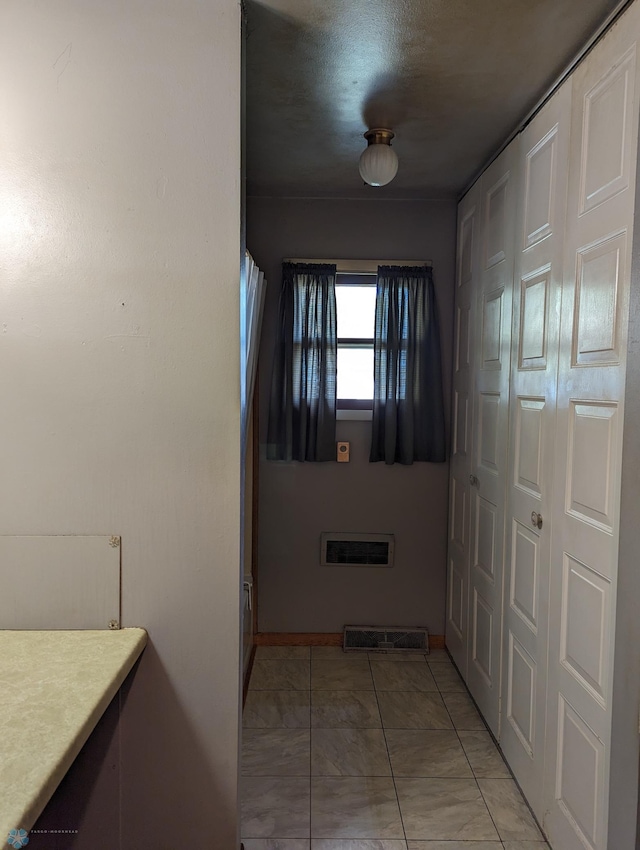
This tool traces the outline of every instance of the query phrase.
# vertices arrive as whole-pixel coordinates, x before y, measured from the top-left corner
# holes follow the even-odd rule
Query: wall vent
[[[393,566],[394,546],[394,534],[341,533],[322,533],[321,538],[321,566],[364,566],[387,567]]]
[[[429,652],[428,633],[427,628],[416,628],[369,626],[344,626],[343,650],[366,650],[370,651],[381,650],[388,652],[407,651],[415,651],[425,653]]]

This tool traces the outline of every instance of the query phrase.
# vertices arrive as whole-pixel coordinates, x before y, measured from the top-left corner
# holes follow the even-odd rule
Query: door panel
[[[467,394],[456,391],[454,393],[454,408],[453,451],[461,458],[466,456],[468,451],[468,414],[469,402]]]
[[[475,303],[479,322],[479,335],[475,342],[475,359],[472,425],[472,472],[470,545],[472,557],[469,573],[469,620],[470,634],[467,685],[492,731],[498,736],[500,727],[502,628],[505,497],[507,485],[507,454],[512,291],[513,287],[514,223],[516,196],[516,173],[518,140],[514,140],[487,170],[480,181],[483,229],[480,272],[476,281]]]
[[[488,293],[483,294],[482,350],[482,368],[499,370],[502,366],[501,354],[502,350],[501,342],[502,338],[503,317],[502,304],[504,288],[501,287]]]
[[[484,217],[485,223],[485,269],[488,269],[504,261],[511,248],[510,232],[508,227],[511,208],[511,195],[513,191],[513,186],[509,189],[510,174],[508,170],[501,174],[494,184],[490,174],[495,176],[497,170],[492,166],[482,179],[482,184],[485,189],[485,213]]]
[[[456,287],[453,393],[453,433],[449,497],[450,507],[446,631],[446,644],[463,675],[466,676],[468,656],[468,637],[470,538],[471,513],[469,477],[472,469],[472,433],[471,428],[473,377],[472,351],[474,343],[472,330],[475,322],[476,306],[473,298],[479,274],[480,187],[476,184],[459,204],[458,237],[458,261]]]
[[[452,558],[449,563],[448,577],[449,575],[447,607],[447,645],[450,649],[455,642],[462,642],[465,625],[465,589],[466,585],[464,576],[459,573],[456,561]]]
[[[563,567],[562,612],[560,640],[560,664],[590,692],[592,697],[604,708],[607,703],[606,661],[609,651],[609,634],[611,603],[611,582],[570,556],[565,556]]]
[[[629,187],[631,174],[635,171],[633,137],[635,131],[633,109],[634,100],[636,49],[634,42],[602,75],[597,83],[584,94],[582,144],[580,166],[580,214],[592,210]],[[604,64],[609,60],[605,55],[614,40],[622,40],[619,26],[618,33],[608,37],[609,44],[600,50],[600,57],[589,61],[589,66],[594,68],[604,57]],[[576,77],[586,75],[580,72]]]
[[[521,618],[525,625],[533,634],[537,634],[539,613],[540,547],[540,536],[514,518],[512,527],[511,566],[509,581],[510,592],[509,599],[509,608]]]
[[[546,357],[548,342],[547,335],[547,306],[549,298],[550,276],[551,269],[548,265],[543,268],[536,270],[529,275],[521,278],[520,287],[520,320],[518,330],[518,366],[519,370],[530,369],[546,369],[547,364]]]
[[[579,251],[577,255],[576,288],[574,307],[574,342],[572,354],[572,365],[616,365],[620,360],[621,353],[619,349],[621,310],[625,299],[620,297],[620,289],[626,278],[625,260],[626,256],[626,234],[624,231],[605,238]]]
[[[526,154],[524,165],[524,179],[522,183],[524,199],[524,240],[523,249],[526,250],[546,238],[554,232],[556,206],[554,202],[554,194],[556,186],[557,126],[552,126],[548,133],[541,137]]]
[[[599,526],[608,531],[612,531],[615,519],[614,512],[616,465],[618,451],[619,417],[617,404],[610,402],[570,400],[569,405],[569,430],[568,439],[566,512],[580,521]]]
[[[457,306],[456,350],[456,373],[466,370],[470,364],[470,309],[469,305]]]
[[[553,481],[559,322],[563,263],[563,238],[568,170],[571,87],[565,83],[521,135],[520,168],[522,191],[518,203],[515,272],[510,413],[510,433],[506,543],[508,566],[505,574],[503,699],[506,703],[506,717],[501,732],[501,746],[535,813],[542,819],[545,742],[551,506]]]
[[[500,414],[501,396],[500,392],[480,392],[478,396],[477,447],[478,445],[477,466],[479,471],[486,471],[495,475],[499,474],[500,448],[500,427],[502,418]]]
[[[493,584],[495,579],[496,528],[497,524],[496,507],[475,493],[474,498],[476,507],[475,522],[475,550],[473,564],[475,569],[482,571],[489,581]]]
[[[472,652],[471,659],[477,669],[484,677],[489,688],[493,680],[493,663],[492,642],[494,611],[492,605],[474,587],[473,608],[473,620],[474,626]]]
[[[536,713],[536,694],[537,664],[511,632],[509,636],[506,713],[506,718],[518,737],[523,748],[533,757],[537,742],[535,741],[536,731],[535,717]]]
[[[547,403],[545,398],[534,398],[516,395],[511,406],[515,408],[515,428],[513,452],[513,458],[515,466],[513,480],[514,486],[536,497],[541,495],[543,483],[543,472],[545,425],[545,421],[547,414]]]
[[[453,478],[451,482],[451,540],[461,549],[466,548],[468,535],[467,520],[467,499],[466,482]]]
[[[581,846],[596,847],[602,837],[601,814],[604,806],[603,765],[605,758],[605,747],[591,729],[571,707],[561,694],[559,698],[558,735],[558,752],[556,778],[556,795],[558,807],[576,835],[582,838]]]
[[[605,850],[606,845],[611,726],[612,642],[615,614],[622,430],[628,311],[630,246],[628,232],[633,220],[638,104],[637,62],[634,35],[640,28],[640,8],[635,3],[574,72],[569,186],[567,211],[558,380],[556,450],[551,551],[548,698],[545,773],[544,825],[552,845],[568,850]]]

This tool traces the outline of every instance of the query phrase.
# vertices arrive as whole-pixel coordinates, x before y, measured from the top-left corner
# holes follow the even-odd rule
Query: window
[[[338,273],[336,279],[337,339],[337,408],[344,410],[371,410],[373,406],[375,305],[376,299],[376,274],[352,274]]]
[[[444,420],[439,330],[432,271],[426,262],[284,260],[279,313],[280,337],[276,340],[268,427],[267,456],[269,460],[325,461],[335,459],[336,419],[358,419],[372,421],[370,462],[411,464],[415,461],[440,462],[445,460]]]

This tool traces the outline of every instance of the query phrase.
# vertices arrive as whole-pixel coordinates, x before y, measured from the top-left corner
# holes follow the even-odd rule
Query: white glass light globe
[[[369,145],[362,153],[359,163],[359,171],[362,178],[369,185],[379,187],[388,184],[396,175],[398,168],[398,159],[396,153],[387,143],[375,143]]]

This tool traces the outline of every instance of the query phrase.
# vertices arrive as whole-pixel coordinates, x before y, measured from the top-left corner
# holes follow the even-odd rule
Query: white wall
[[[0,534],[121,534],[123,625],[147,627],[151,640],[127,692],[110,744],[109,776],[102,775],[94,790],[121,807],[120,815],[107,817],[89,788],[77,789],[88,801],[69,828],[80,827],[73,847],[90,848],[236,847],[237,753],[239,691],[239,490],[238,285],[240,246],[240,8],[236,0],[108,0],[63,0],[50,4],[28,0],[5,0],[0,11],[0,77],[2,88],[2,132],[0,136],[0,392],[2,400],[0,423]]]
[[[372,423],[338,421],[337,439],[351,441],[351,463],[273,463],[265,458],[271,366],[276,335],[282,260],[287,257],[379,259],[432,259],[441,330],[445,409],[448,420],[451,366],[456,220],[456,206],[453,200],[421,201],[385,201],[383,197],[373,200],[286,199],[248,198],[247,245],[268,280],[260,364],[260,443],[258,550],[258,625],[261,632],[339,632],[346,623],[427,626],[433,634],[444,634],[448,484],[448,464],[417,463],[411,466],[374,464],[368,462]],[[392,569],[370,568],[320,567],[319,542],[323,531],[388,532],[396,534],[395,565]]]

